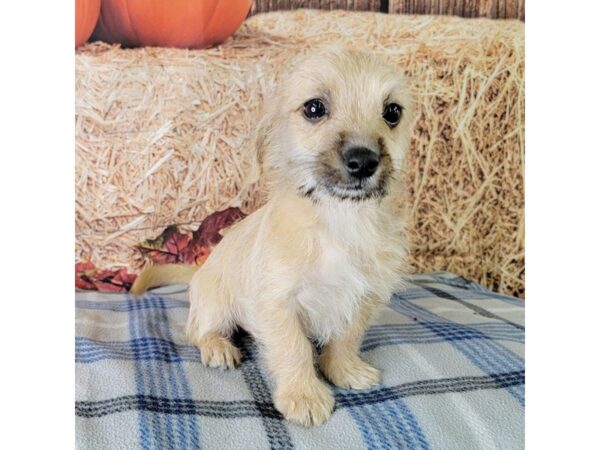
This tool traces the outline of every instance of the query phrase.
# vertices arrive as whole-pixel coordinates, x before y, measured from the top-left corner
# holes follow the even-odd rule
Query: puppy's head
[[[257,142],[259,160],[272,189],[295,189],[299,194],[315,198],[325,197],[355,201],[381,198],[389,192],[392,180],[398,175],[409,140],[414,113],[412,101],[406,81],[395,70],[373,55],[344,50],[322,53],[299,61],[281,83],[272,101],[268,103],[258,131]]]

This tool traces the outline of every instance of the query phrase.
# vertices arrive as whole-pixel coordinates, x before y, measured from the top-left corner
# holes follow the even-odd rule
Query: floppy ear
[[[273,112],[276,110],[274,100],[265,101],[263,108],[263,116],[259,122],[255,133],[254,144],[254,163],[251,171],[250,182],[253,183],[269,172],[269,154],[273,140],[273,136],[278,120],[277,115]]]
[[[265,173],[265,164],[266,156],[268,152],[268,148],[272,139],[271,135],[275,126],[271,118],[274,114],[268,112],[273,110],[266,103],[263,109],[263,116],[258,125],[254,135],[253,148],[251,148],[248,157],[249,167],[243,178],[240,189],[235,197],[230,204],[232,206],[239,206],[260,179]]]
[[[265,158],[270,144],[273,125],[269,114],[264,114],[258,125],[255,136],[255,153],[256,161],[260,171],[264,171]]]

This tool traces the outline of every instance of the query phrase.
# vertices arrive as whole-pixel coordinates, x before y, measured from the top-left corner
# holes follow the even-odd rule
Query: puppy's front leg
[[[358,318],[345,330],[341,336],[330,341],[324,348],[319,358],[319,366],[326,377],[336,386],[348,389],[367,389],[380,383],[381,372],[363,361],[359,356],[360,346],[363,337],[376,306],[376,302],[369,302],[362,305]]]
[[[274,405],[289,420],[305,426],[318,425],[326,421],[332,413],[334,402],[334,398],[329,388],[318,377],[314,364],[314,349],[305,335],[300,321],[296,313],[287,304],[273,304],[261,311],[261,330],[260,337],[263,343],[267,363],[275,379]]]

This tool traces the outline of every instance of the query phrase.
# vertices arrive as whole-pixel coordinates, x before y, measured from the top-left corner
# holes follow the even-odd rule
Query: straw
[[[136,270],[143,260],[133,246],[171,224],[197,225],[206,215],[230,206],[241,206],[245,212],[251,212],[263,202],[260,186],[239,192],[253,164],[253,135],[265,98],[271,96],[283,66],[294,56],[331,43],[369,50],[381,55],[412,78],[420,112],[406,164],[407,203],[411,216],[412,262],[416,271],[450,270],[503,293],[524,296],[524,23],[483,19],[301,10],[263,14],[249,18],[235,36],[216,48],[195,51],[159,48],[124,49],[102,43],[86,44],[76,54],[76,260],[91,260],[98,266],[128,266]]]

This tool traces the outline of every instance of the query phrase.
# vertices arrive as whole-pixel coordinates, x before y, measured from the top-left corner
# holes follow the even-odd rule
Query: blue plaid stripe
[[[83,417],[99,417],[129,410],[142,410],[173,414],[193,414],[200,416],[227,418],[244,417],[267,417],[281,422],[282,417],[274,408],[267,386],[255,386],[256,374],[251,369],[249,373],[249,383],[256,392],[253,400],[220,401],[208,400],[172,399],[153,395],[136,395],[96,401],[78,401],[76,405],[77,415]],[[524,371],[495,374],[490,376],[469,376],[434,379],[403,383],[396,386],[381,386],[363,391],[349,391],[335,388],[336,409],[354,408],[407,398],[442,394],[504,389],[508,387],[524,384]]]
[[[139,396],[158,394],[166,398],[191,399],[191,394],[186,376],[180,364],[182,359],[178,352],[177,346],[173,345],[168,319],[165,309],[169,308],[169,302],[162,298],[158,297],[149,302],[151,307],[138,309],[132,308],[128,310],[130,319],[132,343],[138,343],[150,339],[156,342],[168,342],[166,350],[167,360],[166,364],[159,360],[147,358],[138,345],[132,345],[131,350],[135,363],[135,372],[137,392]],[[199,428],[197,419],[195,415],[188,415],[172,414],[139,410],[139,434],[142,448],[147,449],[177,448],[181,449],[194,448],[199,448]]]
[[[153,427],[150,427],[149,420],[149,414],[143,409],[138,412],[138,423],[139,429],[140,445],[143,450],[150,450],[151,440],[150,436],[151,429],[155,428],[156,424],[153,423]],[[138,395],[144,395],[146,390],[145,381],[144,379],[147,375],[145,368],[144,360],[135,358],[134,361],[134,368],[136,391]],[[138,330],[139,326],[139,316],[130,312],[134,309],[130,309],[129,318],[129,323],[131,339],[131,342],[135,342],[139,338],[140,334]],[[135,356],[136,348],[132,348],[131,350]],[[78,302],[78,307],[79,307],[82,302]]]
[[[501,323],[492,323],[470,324],[467,328],[461,324],[450,323],[430,322],[425,321],[415,324],[374,325],[366,334],[361,347],[361,351],[367,351],[385,345],[417,344],[428,343],[434,344],[446,341],[477,339],[484,339],[503,340],[524,343],[524,333],[507,324]]]
[[[403,298],[410,300],[417,300],[431,298],[431,293],[426,288],[431,286],[441,288],[446,292],[457,296],[464,300],[477,300],[481,301],[492,300],[498,300],[514,306],[523,307],[523,301],[517,298],[499,294],[490,290],[475,282],[453,274],[447,273],[433,273],[425,275],[414,275],[410,280],[413,284],[402,292]]]
[[[350,407],[349,412],[360,431],[365,445],[369,450],[392,449],[405,449],[426,450],[430,448],[423,431],[415,417],[402,399],[395,399],[382,402],[370,403],[359,406]],[[345,396],[338,392],[338,396]]]
[[[154,337],[146,337],[124,341],[101,341],[81,337],[77,337],[75,357],[77,363],[91,363],[108,359],[121,360],[131,360],[135,359],[144,360],[157,360],[165,362],[196,362],[200,359],[200,354],[196,347],[186,345],[176,344],[167,340]]]
[[[411,344],[434,344],[446,341],[477,339],[501,340],[524,343],[524,332],[504,323],[485,323],[471,324],[467,327],[460,324],[433,322],[423,322],[414,324],[397,324],[375,325],[367,332],[363,341],[361,351],[368,351],[383,346]],[[90,363],[110,359],[118,359],[125,360],[142,359],[157,360],[165,362],[198,362],[200,357],[199,352],[195,346],[176,344],[171,341],[151,336],[126,341],[103,341],[80,337],[76,337],[76,346],[75,357],[77,363]]]
[[[191,399],[192,396],[186,375],[180,363],[182,358],[177,358],[174,364],[168,364],[170,378],[172,381],[173,390],[172,395],[176,398]],[[181,416],[177,415],[178,424],[181,430],[183,441],[185,445],[179,448],[189,448],[194,449],[199,447],[199,427],[196,417],[192,415]],[[161,318],[160,322],[162,334],[167,342],[174,342],[169,324],[168,317],[165,310],[165,299],[161,297],[161,311],[160,309]],[[177,348],[173,346],[173,353],[178,354]]]
[[[418,317],[421,325],[440,335],[440,337],[445,337],[449,325],[464,329],[463,333],[480,334],[476,344],[470,340],[448,340],[455,348],[461,352],[476,366],[489,375],[503,372],[524,370],[524,363],[523,359],[487,336],[467,325],[454,323],[426,309],[407,300],[400,294],[395,294],[391,303],[392,309],[410,318]],[[507,388],[520,404],[524,407],[524,385]]]
[[[444,290],[465,300],[487,301],[488,300],[499,300],[510,305],[522,307],[523,305],[523,301],[517,298],[509,297],[483,290],[472,291],[465,288],[461,288],[449,286],[443,286]],[[423,287],[411,287],[402,291],[403,298],[407,300],[416,300],[431,299],[431,292],[425,287],[434,286],[440,288],[440,282],[433,283],[423,283]]]
[[[75,306],[80,309],[88,309],[107,310],[119,312],[128,312],[146,309],[154,309],[159,308],[163,309],[180,308],[189,308],[189,303],[184,301],[164,298],[155,296],[146,296],[138,299],[133,298],[128,300],[112,301],[94,301],[78,300],[75,302]]]

